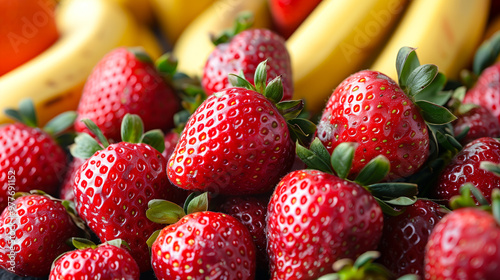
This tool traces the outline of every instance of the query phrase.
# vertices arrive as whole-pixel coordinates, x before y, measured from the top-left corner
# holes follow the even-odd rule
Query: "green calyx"
[[[68,111],[58,115],[49,121],[42,129],[44,131],[56,140],[60,145],[64,146],[68,143],[72,142],[74,137],[71,133],[64,133],[68,128],[72,126],[77,116],[76,111]],[[4,110],[5,114],[14,120],[34,128],[38,127],[38,119],[37,119],[35,107],[31,99],[24,99],[20,101],[18,109],[9,108]]]
[[[156,223],[165,224],[173,224],[175,223],[188,214],[198,212],[207,211],[209,202],[208,193],[206,192],[199,195],[193,193],[189,195],[185,202],[183,207],[169,201],[160,199],[154,199],[148,202],[148,210],[145,212],[148,219]],[[153,233],[147,241],[148,246],[151,247],[161,230],[158,230]]]
[[[354,261],[350,259],[340,259],[333,264],[333,270],[337,272],[322,276],[317,280],[354,280],[377,279],[395,279],[394,275],[386,268],[380,264],[374,262],[381,254],[377,251],[367,251],[361,255]],[[415,280],[420,279],[415,275],[405,275],[397,280]]]
[[[418,187],[416,184],[400,182],[379,182],[385,178],[390,170],[390,162],[385,156],[379,155],[366,164],[353,181],[371,192],[378,202],[385,213],[391,215],[397,215],[401,212],[394,210],[393,206],[407,206],[415,203],[418,191]],[[308,149],[299,143],[296,144],[296,154],[309,168],[318,170],[335,175],[345,180],[352,181],[347,178],[351,168],[357,144],[348,142],[339,144],[330,156],[328,151],[319,138],[315,138]]]
[[[254,76],[254,85],[247,80],[242,72],[238,75],[230,73],[228,78],[233,87],[240,87],[255,91],[262,94],[275,105],[279,112],[286,120],[291,135],[294,140],[298,140],[302,144],[310,142],[312,136],[316,130],[316,125],[307,119],[303,118],[299,118],[304,107],[304,101],[300,100],[280,101],[283,97],[283,85],[281,75],[275,78],[266,84],[267,78],[267,65],[268,61],[267,59],[258,64]]]
[[[121,137],[123,142],[134,143],[142,143],[150,145],[161,153],[165,149],[164,136],[162,131],[158,129],[152,130],[144,133],[144,128],[142,120],[138,115],[130,114],[126,114],[123,119],[121,125]],[[85,158],[89,158],[96,152],[110,146],[109,142],[100,129],[94,122],[88,119],[81,120],[91,132],[95,135],[99,142],[94,139],[93,137],[86,133],[80,133],[75,139],[75,144],[71,146],[70,151],[74,157]]]
[[[253,25],[254,21],[253,13],[249,12],[241,12],[236,18],[232,28],[224,31],[218,36],[211,36],[212,43],[216,46],[220,44],[229,42],[234,36],[245,30],[249,29]]]
[[[500,189],[498,188],[493,189],[491,195],[491,204],[488,202],[480,190],[470,183],[466,183],[460,187],[460,194],[453,197],[450,201],[450,207],[454,210],[462,208],[478,208],[491,213],[495,219],[498,226],[500,226]],[[475,205],[474,197],[479,204],[479,206]]]
[[[483,43],[481,45],[478,49],[475,55],[473,63],[473,71],[476,76],[478,76],[482,73],[484,69],[494,64],[500,53],[500,31],[497,31],[491,38],[487,40]]]

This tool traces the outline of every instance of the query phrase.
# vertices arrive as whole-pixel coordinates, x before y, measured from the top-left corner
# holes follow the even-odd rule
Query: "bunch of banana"
[[[198,0],[194,1],[178,0],[150,0],[159,23],[165,36],[171,44],[175,43],[182,32],[186,27],[190,23],[201,13],[212,4],[216,1],[214,0]],[[141,2],[140,0],[135,2]]]
[[[412,2],[399,25],[384,49],[373,64],[371,69],[383,72],[393,78],[397,78],[395,60],[398,50],[403,46],[416,47],[418,56],[422,64],[432,63],[437,65],[440,71],[452,79],[458,78],[460,71],[468,66],[482,37],[488,17],[489,0],[420,0]]]
[[[201,77],[203,68],[208,57],[214,47],[210,39],[210,34],[216,35],[233,25],[235,19],[241,11],[249,11],[253,13],[254,17],[254,27],[265,27],[269,28],[271,23],[267,4],[267,0],[217,0],[187,26],[178,39],[174,47],[173,51],[179,62],[178,66],[178,70],[192,76],[196,76]]]
[[[291,36],[288,40],[287,45],[292,61],[292,71],[294,79],[295,94],[294,98],[305,99],[307,109],[315,113],[322,109],[333,90],[341,81],[351,74],[368,66],[367,61],[378,51],[407,5],[408,0],[366,0],[362,1],[340,0],[323,0]],[[392,57],[391,62],[396,61]]]
[[[10,72],[0,78],[0,102],[2,108],[17,107],[20,100],[31,97],[36,107],[41,125],[61,112],[76,109],[84,82],[92,69],[105,54],[114,48],[120,46],[128,46],[143,45],[150,54],[156,57],[161,54],[161,50],[150,31],[138,25],[132,17],[117,4],[111,1],[93,0],[62,0],[57,10],[56,19],[60,33],[60,39],[49,48],[38,56]],[[8,119],[1,111],[0,116],[0,123],[7,123]]]

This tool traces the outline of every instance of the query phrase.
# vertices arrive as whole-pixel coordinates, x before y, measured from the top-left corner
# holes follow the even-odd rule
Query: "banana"
[[[215,1],[216,0],[199,0],[195,1],[177,0],[150,0],[153,7],[156,17],[165,36],[171,44],[174,44],[186,26]]]
[[[411,3],[401,22],[379,56],[370,68],[382,72],[397,80],[397,74],[395,66],[395,60],[399,49],[403,46],[415,47],[421,64],[435,63],[445,75],[452,79],[458,78],[460,71],[468,66],[483,35],[488,16],[490,0],[418,0]]]
[[[17,107],[20,100],[31,97],[36,107],[40,124],[43,124],[59,113],[69,110],[75,110],[79,101],[83,85],[95,64],[108,52],[117,46],[133,46],[140,43],[137,34],[140,29],[132,17],[116,4],[110,1],[94,0],[62,0],[56,12],[56,19],[60,32],[60,39],[38,56],[10,72],[0,78],[0,103],[3,109],[10,107]],[[10,121],[4,113],[0,111],[0,124]]]
[[[324,107],[327,100],[335,87],[343,80],[351,74],[368,66],[368,61],[383,43],[388,34],[400,17],[408,1],[404,0],[365,0],[361,1],[343,0],[323,0],[291,36],[287,41],[287,45],[292,61],[292,72],[295,90],[294,99],[304,99],[308,110],[314,113],[319,113]]]
[[[153,9],[152,5],[151,0],[107,0],[118,3],[122,7],[131,13],[138,22],[145,25],[150,25],[153,23],[154,17]]]
[[[194,77],[196,76],[201,77],[206,60],[214,47],[210,39],[210,34],[217,34],[233,25],[235,19],[239,12],[244,11],[249,11],[253,12],[255,21],[254,27],[258,28],[263,27],[270,27],[270,17],[267,5],[267,0],[217,0],[201,14],[190,24],[184,30],[174,46],[173,53],[179,60],[178,70]]]

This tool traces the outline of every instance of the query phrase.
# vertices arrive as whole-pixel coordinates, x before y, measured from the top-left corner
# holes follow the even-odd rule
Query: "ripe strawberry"
[[[270,260],[270,266],[272,279],[316,279],[320,276],[333,272],[332,265],[335,261],[344,258],[354,258],[368,250],[372,250],[376,248],[382,234],[383,218],[381,209],[371,194],[360,185],[317,170],[298,170],[290,173],[283,178],[276,188],[268,206],[267,229],[267,250]]]
[[[142,122],[138,116],[126,114],[123,120],[123,142],[109,145],[99,129],[93,129],[93,133],[98,136],[104,146],[104,149],[86,133],[76,138],[76,145],[72,150],[73,155],[78,157],[90,156],[80,168],[75,177],[74,190],[78,213],[103,242],[119,238],[127,242],[131,249],[132,254],[143,272],[151,269],[149,253],[146,242],[150,235],[161,226],[149,221],[146,216],[147,204],[151,199],[170,199],[177,200],[178,189],[170,184],[165,172],[167,162],[160,152],[151,146],[155,143],[163,144],[163,137],[149,132],[142,136]],[[138,142],[146,140],[153,140],[151,145]],[[86,147],[95,147],[89,151],[81,150]]]
[[[60,202],[43,195],[37,195],[26,195],[19,197],[5,208],[0,217],[0,266],[4,269],[13,271],[17,274],[23,276],[43,277],[49,274],[52,261],[60,254],[71,249],[65,242],[70,238],[79,236],[83,233],[75,224],[65,208]]]
[[[345,142],[355,142],[359,144],[351,171],[352,176],[356,175],[366,163],[378,155],[385,155],[391,163],[389,179],[394,179],[411,175],[421,167],[428,157],[429,139],[427,127],[418,109],[397,84],[387,76],[379,72],[365,70],[352,75],[341,83],[332,94],[322,115],[318,128],[317,135],[331,153],[338,144]]]
[[[492,115],[490,111],[483,107],[475,107],[470,110],[464,114],[456,116],[459,118],[453,123],[454,131],[454,135],[459,135],[467,130],[467,134],[459,141],[464,145],[476,139],[483,137],[496,137],[500,136],[500,124],[497,118]]]
[[[293,164],[294,158],[294,144],[292,137],[296,131],[287,127],[287,123],[301,124],[308,121],[293,118],[298,114],[292,112],[296,108],[301,109],[302,101],[292,101],[275,104],[272,103],[281,100],[282,90],[280,79],[276,78],[265,87],[266,75],[266,63],[262,62],[257,69],[256,74],[259,92],[247,81],[238,76],[232,76],[236,82],[251,89],[236,87],[226,89],[208,97],[191,116],[182,133],[179,142],[170,158],[167,173],[169,178],[172,183],[182,188],[195,191],[208,191],[230,195],[255,194],[269,192],[282,176],[286,174]],[[304,130],[313,128],[312,124]]]
[[[273,22],[277,30],[286,38],[290,37],[292,34],[300,25],[322,0],[268,0]]]
[[[498,279],[500,264],[500,229],[498,211],[493,210],[493,216],[491,212],[484,209],[472,207],[467,207],[453,211],[445,216],[435,227],[430,236],[426,247],[425,262],[425,279],[484,279],[489,280]],[[493,193],[493,209],[498,209],[498,203],[500,203],[500,193],[497,188]],[[468,193],[464,194],[471,200],[468,204],[474,204]]]
[[[424,262],[425,248],[430,234],[434,227],[441,219],[445,213],[438,204],[432,201],[419,199],[413,204],[404,208],[404,212],[396,216],[384,215],[384,225],[382,237],[378,247],[381,254],[380,262],[397,276],[402,276],[408,274],[416,274],[423,278],[424,276]]]
[[[480,165],[482,161],[490,161],[496,163],[500,163],[500,142],[496,139],[488,137],[484,137],[475,140],[466,145],[451,161],[440,174],[434,192],[434,197],[448,201],[454,196],[459,194],[460,187],[467,182],[472,184],[481,191],[489,202],[491,202],[491,195],[492,189],[500,186],[500,178],[493,173],[481,168]]]
[[[76,158],[73,158],[68,167],[68,169],[59,190],[59,198],[63,199],[64,200],[73,201],[73,203],[75,198],[74,191],[74,180],[76,175],[79,170],[80,166],[86,161],[84,159],[75,157]]]
[[[228,215],[216,212],[202,211],[186,215],[177,222],[162,229],[152,247],[152,264],[156,277],[161,280],[177,279],[255,279],[255,247],[248,229],[236,219]]]
[[[228,197],[218,206],[218,210],[235,218],[248,228],[256,247],[257,253],[257,267],[263,269],[267,269],[267,264],[266,241],[267,241],[265,229],[266,225],[267,207],[269,200],[269,196],[265,195],[264,196]]]
[[[92,243],[87,244],[83,243],[76,243],[73,241],[74,245],[77,245],[77,250],[67,252],[55,261],[51,269],[49,280],[70,279],[112,279],[139,280],[140,275],[139,268],[137,264],[126,248],[121,247],[118,242],[110,242],[102,244],[98,246]]]
[[[143,119],[146,130],[157,129],[167,130],[173,127],[173,116],[181,107],[173,90],[165,81],[156,69],[150,58],[140,49],[117,48],[106,55],[95,67],[86,81],[78,107],[78,116],[75,126],[76,132],[90,132],[80,120],[85,119],[90,119],[100,127],[106,137],[115,141],[120,141],[120,124],[125,114],[129,113],[138,115]]]
[[[232,34],[224,34],[226,41],[216,42],[217,46],[212,52],[208,58],[203,71],[202,86],[206,93],[209,95],[232,86],[228,79],[228,74],[238,74],[242,72],[244,76],[250,83],[254,84],[254,73],[259,63],[268,58],[267,72],[268,70],[268,77],[266,83],[281,75],[283,82],[283,100],[291,100],[293,93],[293,86],[290,57],[286,47],[284,39],[272,31],[265,29],[253,29],[245,30],[239,33],[245,27],[235,27],[236,29]]]
[[[7,124],[0,127],[0,172],[0,212],[7,207],[8,201],[8,193],[12,190],[15,192],[28,192],[35,189],[41,190],[52,195],[55,195],[66,170],[66,163],[67,159],[64,151],[58,144],[54,138],[67,128],[74,121],[75,113],[73,112],[64,113],[55,118],[42,129],[37,127],[37,122],[33,104],[30,100],[23,100],[20,104],[20,110],[7,109],[6,113],[17,121],[12,124]]]

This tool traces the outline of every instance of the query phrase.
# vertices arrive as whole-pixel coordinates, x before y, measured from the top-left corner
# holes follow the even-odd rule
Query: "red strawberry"
[[[497,118],[492,115],[490,111],[483,107],[475,107],[470,110],[464,114],[456,116],[459,118],[453,123],[454,131],[454,135],[459,135],[467,130],[467,134],[459,141],[464,145],[476,139],[483,137],[496,137],[500,136],[500,124]]]
[[[126,115],[124,118],[123,142],[109,145],[102,149],[90,136],[83,134],[75,140],[77,144],[71,152],[76,156],[81,156],[85,153],[80,153],[82,147],[95,146],[97,151],[93,150],[86,152],[87,155],[92,155],[80,168],[75,177],[74,190],[76,201],[76,207],[80,216],[85,220],[91,229],[95,232],[102,242],[119,238],[127,242],[135,259],[142,271],[151,270],[149,252],[146,241],[153,232],[162,227],[146,219],[147,202],[153,199],[170,199],[177,200],[178,189],[170,184],[165,172],[167,161],[158,150],[145,143],[138,143],[140,139],[156,139],[156,142],[163,144],[163,137],[152,137],[150,132],[141,137],[142,131],[142,124],[138,115]],[[92,132],[99,136],[102,142],[106,141],[98,129]],[[127,131],[140,133],[127,135]],[[83,146],[84,141],[94,141]]]
[[[209,191],[222,194],[235,195],[264,193],[270,191],[280,179],[291,167],[295,157],[292,135],[296,131],[288,129],[287,124],[298,120],[293,118],[297,115],[289,110],[301,106],[302,102],[298,101],[293,101],[276,104],[272,103],[281,100],[282,93],[280,78],[275,79],[266,87],[265,61],[259,65],[256,75],[259,91],[240,77],[232,76],[236,81],[253,89],[237,88],[229,88],[208,97],[191,116],[182,133],[179,142],[170,158],[167,173],[169,178],[172,183],[182,188],[195,191]],[[283,110],[282,104],[286,104],[287,108]]]
[[[237,34],[230,34],[228,38],[229,42],[217,43],[217,46],[208,58],[203,71],[202,86],[205,91],[209,95],[232,86],[228,79],[228,74],[238,74],[242,71],[244,76],[250,83],[254,84],[254,73],[259,63],[264,60],[268,59],[267,69],[268,73],[267,82],[268,82],[281,75],[283,82],[283,100],[291,100],[293,93],[293,86],[290,57],[286,47],[284,39],[272,31],[265,29],[249,29]]]
[[[429,136],[426,124],[418,109],[406,95],[396,82],[380,72],[365,70],[352,75],[341,83],[332,94],[322,115],[318,128],[317,135],[331,154],[338,144],[345,142],[354,142],[359,144],[355,155],[350,177],[355,177],[366,163],[378,155],[385,155],[391,163],[390,173],[388,179],[394,179],[411,175],[421,167],[428,157],[429,141]]]
[[[482,161],[488,161],[496,163],[500,163],[500,142],[496,139],[488,137],[484,137],[475,140],[466,145],[451,161],[440,174],[433,194],[438,198],[449,201],[452,197],[459,194],[460,187],[467,182],[471,183],[482,192],[488,201],[491,202],[491,195],[492,189],[500,186],[500,178],[493,173],[481,168],[480,165]]]
[[[368,250],[372,250],[376,248],[382,234],[383,218],[381,209],[371,194],[358,184],[341,179],[333,175],[314,170],[298,170],[290,173],[283,178],[276,188],[268,206],[267,229],[267,250],[270,260],[270,266],[272,279],[317,279],[319,276],[333,272],[332,265],[335,261],[344,258],[354,258]]]
[[[142,50],[134,49],[118,48],[107,54],[94,68],[87,80],[78,107],[78,117],[74,127],[79,132],[90,132],[80,120],[85,119],[90,119],[100,127],[106,137],[118,142],[120,138],[120,124],[125,114],[129,113],[138,115],[143,119],[146,130],[159,129],[167,130],[173,127],[173,115],[181,108],[173,90],[165,81],[156,69],[150,58]]]
[[[493,215],[483,210],[476,208],[463,208],[454,211],[443,218],[435,227],[431,234],[426,248],[425,261],[425,279],[482,279],[489,280],[498,279],[500,264],[500,230],[498,222]]]
[[[424,263],[425,247],[432,230],[445,214],[438,204],[432,201],[419,199],[413,204],[405,208],[402,214],[395,216],[384,216],[384,223],[383,234],[379,246],[379,250],[381,254],[380,262],[397,276],[402,276],[408,274],[416,274],[423,278],[424,276]]]
[[[69,239],[83,234],[74,223],[72,219],[65,208],[61,203],[43,195],[26,195],[18,198],[10,204],[8,208],[5,208],[0,217],[0,266],[4,269],[12,271],[19,275],[24,276],[43,277],[49,274],[52,261],[60,254],[71,249],[65,242]]]
[[[438,72],[437,65],[420,65],[414,48],[404,47],[399,50],[396,67],[398,71],[399,84],[381,72],[366,70],[358,72],[345,79],[335,90],[329,100],[318,124],[317,135],[331,154],[340,143],[349,142],[357,143],[357,147],[349,178],[355,178],[366,164],[379,155],[385,156],[390,162],[390,171],[385,180],[392,180],[412,175],[420,169],[429,156],[429,130],[426,123],[432,124],[432,134],[457,118],[443,106],[446,101],[439,92],[444,86],[446,79],[444,75]],[[432,137],[434,146],[448,142],[445,137]]]
[[[481,74],[475,86],[470,90],[466,94],[463,102],[475,104],[485,108],[490,111],[493,116],[497,118],[500,123],[500,64],[496,64],[485,69]]]
[[[73,201],[74,201],[75,197],[74,192],[74,180],[76,175],[79,170],[80,166],[86,161],[84,159],[74,157],[76,158],[73,158],[69,165],[68,169],[61,185],[59,192],[59,197],[64,200]]]
[[[177,222],[162,229],[151,249],[152,253],[152,264],[156,277],[163,280],[174,279],[255,279],[255,247],[248,229],[237,220],[229,215],[213,212],[203,211],[186,215]]]
[[[10,109],[6,110],[7,114],[18,121],[13,124],[8,124],[0,127],[0,172],[0,212],[8,205],[8,192],[28,192],[35,189],[41,190],[52,195],[56,195],[57,190],[66,170],[67,157],[64,151],[53,138],[66,129],[74,121],[75,113],[73,112],[64,113],[55,118],[42,129],[37,127],[37,122],[33,104],[30,100],[25,100],[21,102],[19,111]]]
[[[228,214],[234,217],[247,227],[254,241],[257,251],[257,264],[258,268],[267,269],[267,264],[266,241],[267,241],[265,229],[266,225],[267,207],[269,199],[269,196],[261,196],[257,197],[253,196],[248,196],[246,197],[227,197],[217,208],[222,212]]]
[[[138,280],[140,276],[139,267],[129,252],[118,244],[114,245],[105,243],[98,246],[94,245],[96,244],[85,246],[78,244],[77,249],[66,253],[55,261],[51,270],[49,280],[72,279],[115,279]]]
[[[268,0],[272,18],[277,30],[286,38],[290,37],[292,34],[300,25],[322,0]]]

